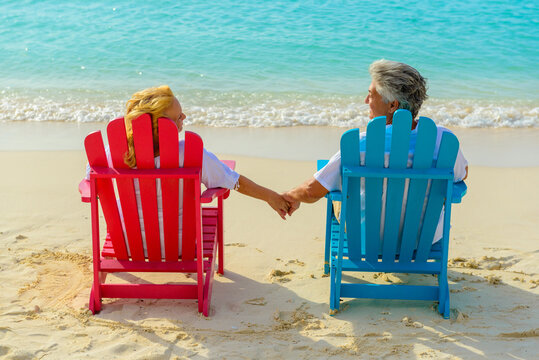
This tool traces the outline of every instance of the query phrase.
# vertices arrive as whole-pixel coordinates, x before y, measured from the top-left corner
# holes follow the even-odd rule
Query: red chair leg
[[[218,201],[218,206],[217,229],[218,254],[219,259],[218,264],[218,273],[222,275],[224,274],[224,249],[223,226],[223,198],[219,196]]]

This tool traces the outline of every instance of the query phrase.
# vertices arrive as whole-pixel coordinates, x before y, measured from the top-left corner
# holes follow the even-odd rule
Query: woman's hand
[[[273,192],[269,197],[267,201],[270,206],[279,214],[283,220],[286,220],[285,215],[289,212],[290,206],[289,202],[281,195],[280,195],[275,192]]]

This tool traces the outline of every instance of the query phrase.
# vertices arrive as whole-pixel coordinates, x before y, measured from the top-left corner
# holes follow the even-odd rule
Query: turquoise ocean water
[[[53,1],[24,0],[0,2],[0,121],[54,121],[77,122],[107,121],[119,115],[131,93],[144,87],[168,84],[178,96],[188,115],[187,123],[214,126],[292,126],[297,125],[362,126],[367,122],[368,108],[362,104],[370,82],[368,67],[372,61],[382,58],[405,62],[415,67],[428,79],[430,97],[421,112],[442,124],[466,127],[539,127],[539,4],[535,1],[386,1],[196,1]]]

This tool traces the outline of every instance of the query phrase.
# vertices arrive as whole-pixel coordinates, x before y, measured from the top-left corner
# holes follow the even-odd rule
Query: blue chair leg
[[[338,310],[339,308],[340,303],[339,299],[336,298],[337,287],[336,280],[336,271],[335,266],[331,266],[330,285],[330,310]]]
[[[325,247],[324,260],[324,274],[328,274],[330,270],[329,267],[329,261],[331,242],[331,228],[332,224],[333,206],[332,202],[328,197],[327,202],[326,225]]]
[[[445,272],[441,272],[444,274],[438,274],[439,296],[439,300],[438,311],[445,319],[449,319],[450,315],[450,305],[449,290],[447,278],[447,274]]]

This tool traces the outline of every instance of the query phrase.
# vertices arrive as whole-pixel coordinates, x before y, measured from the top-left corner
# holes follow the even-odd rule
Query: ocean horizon
[[[459,127],[539,127],[539,11],[537,3],[522,1],[467,1],[443,2],[413,1],[405,5],[400,2],[284,1],[264,1],[237,3],[230,0],[189,3],[166,1],[140,4],[127,1],[97,1],[87,4],[64,1],[52,2],[28,1],[0,3],[0,43],[4,49],[0,69],[0,121],[105,122],[122,115],[126,101],[133,92],[149,86],[168,84],[180,100],[188,117],[185,124],[224,127],[284,127],[302,125],[342,127],[364,126],[368,120],[368,108],[363,103],[370,81],[368,66],[372,61],[382,58],[408,63],[418,69],[428,80],[429,97],[419,114],[434,119],[438,124]]]

